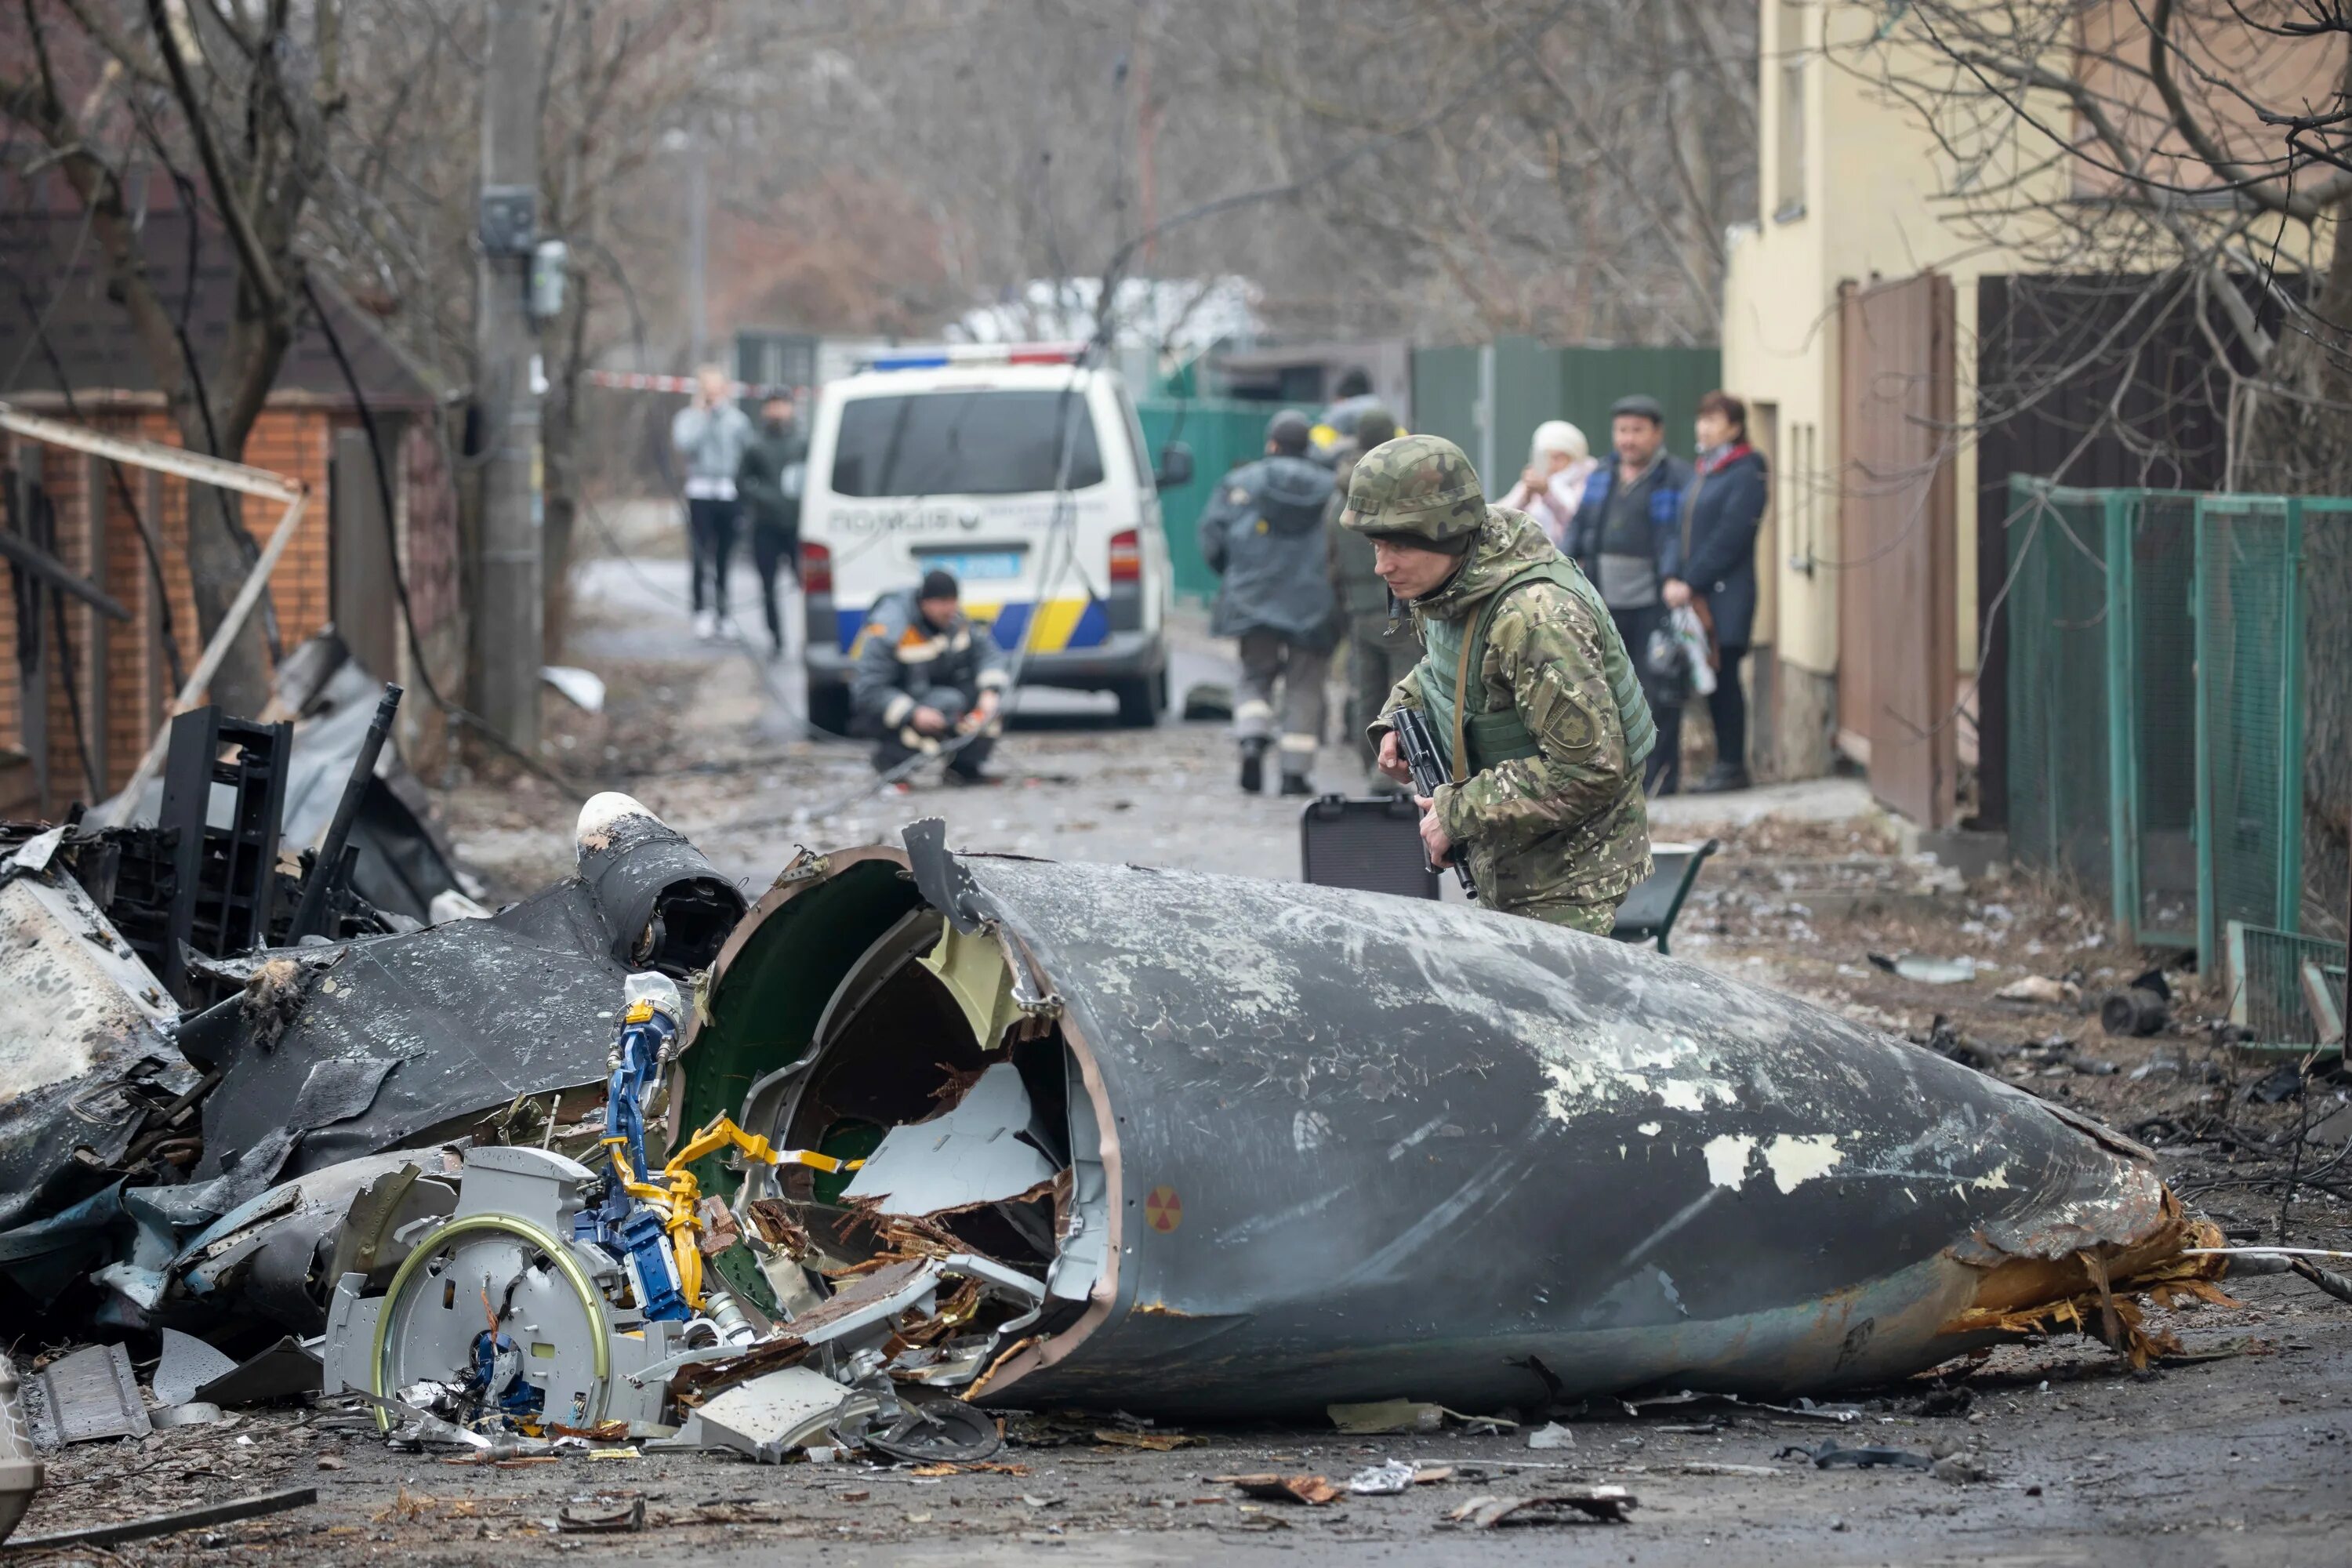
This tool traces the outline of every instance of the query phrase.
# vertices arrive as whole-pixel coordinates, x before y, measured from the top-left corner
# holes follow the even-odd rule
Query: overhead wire
[[[328,311],[306,273],[301,285],[356,407],[367,441],[383,514],[389,570],[408,647],[413,675],[429,700],[449,719],[477,734],[533,774],[582,800],[593,790],[563,775],[515,745],[486,720],[445,694],[433,676],[415,617],[414,607],[393,526],[397,511],[383,437],[373,409]]]

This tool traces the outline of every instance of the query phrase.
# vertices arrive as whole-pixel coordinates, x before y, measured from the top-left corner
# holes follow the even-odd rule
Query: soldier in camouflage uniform
[[[1423,798],[1423,839],[1436,865],[1461,844],[1487,907],[1604,935],[1612,929],[1616,906],[1652,869],[1640,767],[1656,735],[1632,663],[1595,589],[1526,514],[1487,505],[1475,471],[1457,446],[1440,437],[1410,435],[1367,452],[1353,468],[1342,525],[1372,540],[1381,579],[1412,611],[1428,651],[1395,689],[1371,729],[1383,773],[1408,780],[1388,716],[1403,706],[1421,708],[1448,760],[1453,781]]]
[[[1377,773],[1374,745],[1364,736],[1381,711],[1390,691],[1421,657],[1422,648],[1410,623],[1393,613],[1394,602],[1375,570],[1374,550],[1369,540],[1339,524],[1354,465],[1360,455],[1395,437],[1395,421],[1384,407],[1373,403],[1359,412],[1353,435],[1340,438],[1334,449],[1333,471],[1336,488],[1327,508],[1328,556],[1333,587],[1343,617],[1347,693],[1345,717],[1347,731],[1358,736],[1365,766],[1374,769],[1375,789],[1392,791],[1393,784]]]

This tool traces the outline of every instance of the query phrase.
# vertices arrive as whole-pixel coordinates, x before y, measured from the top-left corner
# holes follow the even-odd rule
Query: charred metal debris
[[[1238,1420],[1371,1409],[1539,1412],[1649,1389],[1769,1399],[1885,1383],[2008,1338],[2079,1330],[2140,1364],[2167,1348],[2141,1321],[2142,1299],[2217,1294],[2219,1232],[2185,1212],[2140,1144],[1943,1057],[1680,961],[1476,910],[1262,880],[950,853],[937,821],[909,826],[904,844],[798,856],[751,907],[686,840],[625,795],[597,796],[580,816],[577,876],[488,917],[418,925],[354,890],[324,931],[287,943],[278,920],[317,868],[272,884],[246,858],[268,839],[277,735],[205,720],[184,772],[208,778],[196,886],[237,889],[247,949],[208,949],[172,915],[176,986],[116,916],[182,897],[121,878],[128,839],[77,826],[16,837],[0,870],[0,931],[12,976],[0,1005],[0,1271],[17,1307],[88,1339],[174,1332],[151,1411],[105,1349],[41,1369],[44,1429],[203,1418],[203,1408],[310,1393],[358,1402],[392,1442],[455,1447],[488,1462],[623,1441],[731,1449],[763,1462],[858,1447],[917,1462],[978,1463],[1002,1441],[982,1405]]]

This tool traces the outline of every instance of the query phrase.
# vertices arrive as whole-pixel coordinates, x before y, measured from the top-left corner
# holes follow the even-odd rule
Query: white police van
[[[1081,364],[1081,345],[915,347],[883,352],[862,371],[823,386],[811,435],[800,531],[807,630],[804,657],[812,721],[844,733],[850,717],[848,677],[868,607],[880,596],[914,586],[929,569],[945,569],[960,581],[966,614],[992,625],[997,642],[1020,660],[1021,683],[1114,693],[1121,722],[1149,726],[1167,706],[1166,616],[1172,584],[1157,491],[1190,479],[1190,451],[1173,443],[1156,470],[1118,374]]]

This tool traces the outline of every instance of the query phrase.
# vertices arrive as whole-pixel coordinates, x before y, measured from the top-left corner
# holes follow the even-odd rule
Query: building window
[[[1792,422],[1789,428],[1786,460],[1780,465],[1780,479],[1786,489],[1780,515],[1787,520],[1788,564],[1791,570],[1811,576],[1818,560],[1820,496],[1817,492],[1818,426],[1808,422]]]
[[[1778,0],[1774,44],[1779,65],[1777,170],[1775,221],[1787,222],[1804,216],[1806,193],[1806,133],[1805,112],[1806,67],[1805,16],[1801,0]]]

